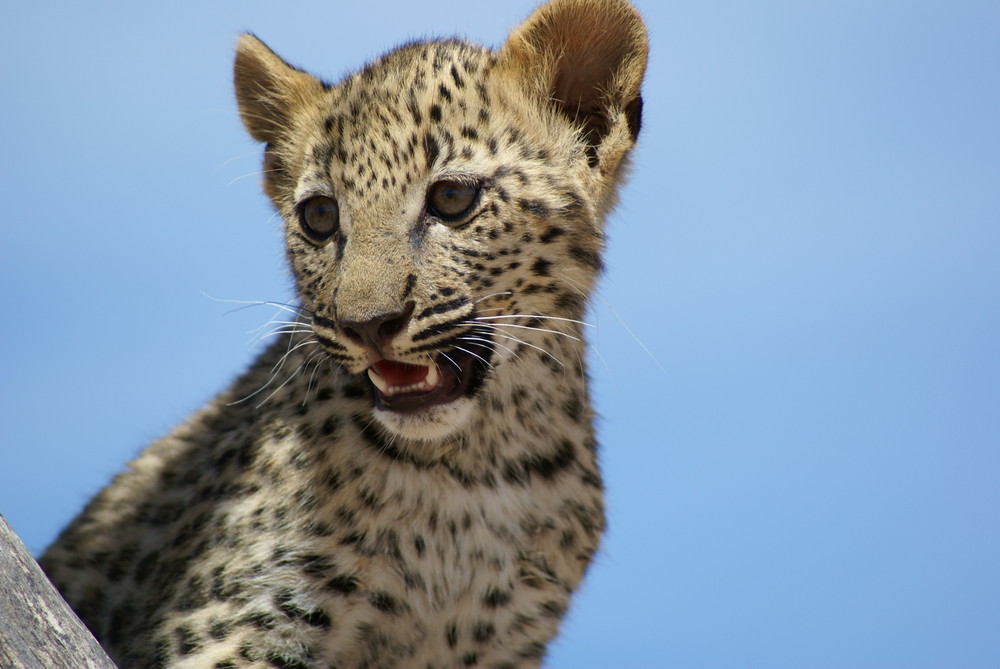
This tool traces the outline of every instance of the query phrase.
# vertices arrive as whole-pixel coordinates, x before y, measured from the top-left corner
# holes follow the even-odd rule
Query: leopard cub
[[[120,666],[128,668],[537,667],[598,545],[604,518],[581,331],[585,305],[601,266],[602,226],[639,130],[647,41],[641,17],[625,0],[553,0],[530,15],[496,52],[459,41],[414,42],[398,48],[335,84],[290,67],[251,34],[239,38],[235,63],[235,91],[242,120],[251,136],[264,144],[263,188],[283,220],[287,255],[299,300],[285,331],[228,390],[145,450],[85,508],[40,560],[54,582]]]

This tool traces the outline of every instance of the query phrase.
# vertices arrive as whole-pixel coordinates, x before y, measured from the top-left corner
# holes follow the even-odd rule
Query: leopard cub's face
[[[517,365],[521,382],[541,368],[564,364],[559,351],[566,341],[578,342],[579,320],[600,262],[601,235],[597,219],[604,205],[592,192],[605,180],[594,135],[613,126],[606,118],[597,131],[574,122],[566,112],[518,82],[504,56],[456,42],[416,44],[398,49],[338,85],[328,85],[286,65],[254,37],[241,39],[236,68],[237,90],[245,123],[255,137],[265,141],[265,189],[285,221],[287,251],[304,313],[310,315],[314,341],[348,373],[358,375],[369,390],[376,420],[399,437],[422,440],[439,438],[461,429],[490,385]]]

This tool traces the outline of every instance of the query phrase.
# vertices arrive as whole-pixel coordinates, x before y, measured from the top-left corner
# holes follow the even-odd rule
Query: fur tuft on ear
[[[289,65],[252,34],[242,34],[238,40],[234,68],[234,84],[239,110],[243,123],[250,135],[259,141],[274,144],[284,136],[294,110],[323,87],[317,79]]]
[[[552,0],[538,9],[511,33],[500,54],[500,64],[517,78],[528,81],[533,94],[543,96],[554,102],[567,117],[581,128],[592,164],[598,164],[605,151],[600,147],[614,136],[616,145],[624,140],[630,147],[638,135],[641,122],[641,104],[640,88],[646,67],[648,43],[645,27],[637,10],[625,0]],[[616,162],[628,147],[613,147],[608,156]]]

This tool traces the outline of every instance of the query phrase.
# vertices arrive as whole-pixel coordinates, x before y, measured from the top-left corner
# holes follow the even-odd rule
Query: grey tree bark
[[[95,639],[55,589],[4,518],[0,514],[0,667],[7,669],[116,669],[116,665],[108,657]]]

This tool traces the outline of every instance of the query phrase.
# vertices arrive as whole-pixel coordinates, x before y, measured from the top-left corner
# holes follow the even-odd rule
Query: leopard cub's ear
[[[538,9],[512,32],[500,53],[500,67],[505,68],[511,76],[525,83],[532,94],[553,101],[565,115],[582,130],[592,165],[600,165],[603,171],[613,170],[637,137],[641,121],[641,104],[640,88],[647,62],[648,42],[644,24],[637,10],[625,0],[553,0]]]
[[[297,110],[304,107],[309,99],[322,91],[322,84],[312,76],[287,64],[256,37],[250,34],[244,34],[238,39],[234,69],[234,84],[240,114],[245,127],[252,137],[260,141],[273,144],[286,137]]]

